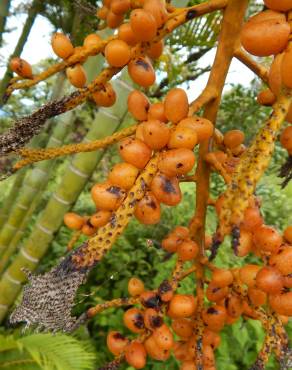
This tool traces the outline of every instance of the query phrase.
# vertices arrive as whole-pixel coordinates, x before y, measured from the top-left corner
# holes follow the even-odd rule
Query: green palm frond
[[[203,17],[197,18],[189,22],[175,30],[168,39],[168,43],[173,47],[177,46],[190,48],[191,47],[210,47],[214,46],[218,36],[220,28],[220,24],[222,16],[222,12],[215,12]]]
[[[81,342],[73,337],[61,334],[54,335],[48,334],[35,334],[18,338],[11,336],[0,336],[0,369],[15,370],[90,370],[94,368],[95,356],[90,345],[83,341]]]

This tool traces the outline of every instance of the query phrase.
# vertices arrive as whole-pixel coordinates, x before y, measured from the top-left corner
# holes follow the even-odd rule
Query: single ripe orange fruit
[[[144,142],[151,148],[155,150],[159,150],[166,146],[169,140],[170,134],[170,129],[162,122],[158,120],[149,120],[143,123],[143,134]]]
[[[68,212],[70,213],[66,213],[64,217],[64,222],[67,227],[71,229],[78,230],[80,230],[84,224],[85,222],[85,221],[84,217],[72,212]]]
[[[128,45],[125,41],[116,39],[118,40],[113,40],[108,43],[105,48],[105,57],[107,61],[111,66],[118,67],[122,67],[128,63],[130,59],[131,55],[130,47]]]
[[[57,56],[63,59],[66,59],[71,56],[74,52],[74,48],[70,40],[65,34],[57,32],[52,37],[52,42],[51,40],[53,50]]]
[[[172,88],[167,94],[164,101],[164,111],[166,116],[168,120],[174,123],[177,123],[187,116],[189,108],[187,95],[183,89],[179,88]]]
[[[66,69],[66,75],[71,84],[75,87],[80,88],[84,87],[84,86],[86,83],[86,74],[84,69],[81,64],[77,64],[69,68],[68,66]]]
[[[129,163],[123,162],[115,165],[110,172],[108,176],[108,181],[112,184],[120,187],[126,190],[129,190],[134,184],[138,175],[139,171],[136,167]]]
[[[147,120],[147,114],[150,107],[150,103],[147,97],[141,92],[137,90],[133,90],[128,96],[128,98],[127,103],[129,112],[133,115],[133,117],[139,121],[143,121]]]
[[[137,44],[138,41],[129,23],[124,23],[119,27],[118,32],[118,38],[123,41],[127,43],[129,46],[133,46]]]
[[[116,100],[116,94],[113,88],[111,83],[107,82],[101,89],[93,93],[92,96],[93,99],[98,106],[109,107],[115,104]]]
[[[135,35],[139,41],[150,41],[155,37],[157,30],[157,24],[155,19],[151,13],[142,9],[135,9],[131,12],[130,19],[130,24],[133,31]]]
[[[84,47],[89,49],[94,48],[96,48],[100,46],[102,41],[101,37],[98,35],[93,33],[88,35],[87,35],[85,39],[84,40],[83,45]],[[95,55],[94,51],[91,55]]]
[[[149,87],[154,84],[156,77],[155,72],[151,63],[151,62],[148,57],[139,57],[132,59],[128,64],[128,71],[130,76],[134,82],[143,87]]]
[[[12,58],[9,64],[10,69],[21,77],[30,79],[33,78],[32,69],[30,64],[26,61],[25,60],[18,57],[13,57],[15,58]]]
[[[119,147],[119,152],[124,161],[131,164],[139,169],[143,169],[146,165],[149,160],[150,160],[152,152],[150,148],[143,142],[140,140],[132,138],[127,138],[123,140],[122,140]]]
[[[110,7],[111,11],[116,14],[118,15],[122,15],[128,11],[130,9],[131,5],[131,1],[129,0],[111,0]]]
[[[243,26],[241,34],[241,42],[244,48],[250,53],[257,56],[268,56],[278,54],[284,50],[288,43],[290,31],[290,26],[286,20],[285,15],[271,10],[267,10],[256,15],[250,18],[247,23]]]

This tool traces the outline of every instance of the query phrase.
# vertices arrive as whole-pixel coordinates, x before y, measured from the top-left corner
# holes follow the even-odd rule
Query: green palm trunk
[[[56,161],[45,161],[37,164],[25,177],[21,191],[11,211],[8,219],[0,234],[0,275],[3,270],[9,258],[15,252],[15,245],[11,246],[10,243],[18,231],[22,231],[22,225],[27,213],[32,214],[41,196],[42,191],[48,182]],[[48,142],[48,147],[55,147],[60,146],[67,135],[72,123],[73,113],[70,112],[61,118],[63,119],[58,120],[58,124],[54,129],[53,133]]]
[[[18,194],[21,187],[26,173],[26,169],[22,169],[15,175],[14,176],[15,178],[8,195],[7,196],[4,200],[0,210],[0,230],[5,223],[9,215],[12,206],[15,200],[15,195]]]
[[[21,289],[21,284],[26,281],[26,277],[21,268],[26,268],[32,271],[38,266],[40,260],[47,251],[54,236],[57,231],[62,224],[64,215],[76,201],[103,155],[104,150],[100,150],[95,152],[83,153],[77,154],[69,164],[58,187],[39,216],[35,225],[34,229],[2,277],[0,284],[0,321],[2,321]],[[131,88],[124,81],[116,80],[113,84],[117,94],[117,102],[111,109],[100,109],[95,118],[92,127],[86,136],[85,141],[90,141],[110,135],[117,130],[125,118],[127,111],[126,99]]]

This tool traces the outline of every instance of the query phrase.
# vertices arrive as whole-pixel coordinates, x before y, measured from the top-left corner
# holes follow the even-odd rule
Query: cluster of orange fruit
[[[282,237],[275,229],[263,225],[254,236],[257,247],[269,260],[268,264],[264,266],[253,264],[248,264],[240,268],[223,269],[206,262],[206,267],[210,272],[210,278],[205,279],[206,286],[205,293],[206,300],[200,316],[204,326],[202,337],[202,353],[204,370],[216,370],[214,350],[221,344],[220,331],[227,325],[231,325],[242,316],[249,319],[259,320],[258,309],[268,304],[278,315],[283,324],[287,324],[289,319],[292,315],[292,292],[288,290],[292,285],[292,226],[287,227]],[[165,281],[154,291],[145,290],[144,283],[136,277],[132,277],[128,283],[128,289],[130,296],[139,298],[137,305],[125,311],[123,319],[124,325],[132,333],[140,335],[135,339],[130,340],[122,334],[116,331],[109,332],[107,338],[108,349],[116,356],[124,353],[127,363],[137,369],[145,368],[148,356],[157,361],[166,361],[172,353],[177,360],[181,362],[180,370],[196,370],[195,360],[197,355],[198,345],[194,330],[196,323],[195,316],[197,308],[197,297],[190,294],[177,294],[169,282]],[[196,260],[198,249],[197,244],[189,239],[189,229],[178,225],[162,242],[162,247],[168,251],[178,253],[178,257],[183,261]]]
[[[288,11],[291,10],[291,0],[285,0],[281,1],[277,0],[265,0],[264,2],[269,9],[262,12],[250,18],[244,26],[241,35],[241,42],[244,48],[250,53],[259,57],[270,56],[275,56],[270,67],[268,79],[268,88],[259,93],[258,98],[258,103],[262,105],[269,106],[274,104],[281,91],[282,85],[292,89],[292,47],[288,45],[290,34],[290,25],[288,21]],[[292,126],[288,126],[283,131],[281,135],[280,141],[283,147],[287,150],[290,156],[292,153]],[[292,121],[292,106],[291,106],[286,118],[290,124]]]
[[[195,161],[194,147],[203,140],[210,138],[213,133],[213,124],[208,120],[197,116],[188,117],[189,106],[187,96],[184,90],[179,88],[173,88],[166,96],[163,102],[151,103],[143,93],[137,90],[132,91],[128,97],[128,110],[139,123],[135,135],[124,139],[119,144],[119,153],[124,162],[116,164],[109,173],[107,181],[103,183],[94,185],[91,190],[92,198],[97,208],[97,213],[87,219],[73,213],[66,214],[64,220],[68,228],[80,230],[86,235],[91,235],[95,233],[97,228],[106,224],[110,219],[112,212],[118,208],[128,192],[133,186],[140,171],[144,169],[154,153],[159,151],[158,172],[153,179],[145,195],[136,205],[135,216],[142,224],[155,224],[160,221],[161,211],[160,202],[169,206],[175,206],[181,201],[182,196],[179,184],[181,178],[193,169]]]
[[[98,10],[97,16],[102,19],[106,19],[107,26],[111,28],[118,28],[117,38],[107,43],[103,50],[104,55],[109,65],[113,67],[123,67],[127,65],[129,74],[135,83],[143,87],[150,87],[155,81],[155,72],[152,65],[151,59],[157,59],[162,54],[164,45],[162,40],[153,42],[159,28],[162,27],[168,18],[168,13],[166,7],[165,2],[160,0],[146,0],[142,2],[138,2],[132,8],[130,0],[105,0],[102,8]],[[100,46],[102,41],[101,37],[94,33],[89,35],[85,38],[82,46],[74,47],[70,40],[65,34],[57,32],[52,36],[52,47],[55,54],[64,60],[84,50]],[[69,81],[74,87],[81,88],[85,86],[87,80],[86,73],[81,63],[77,63],[74,65],[66,68],[66,74]],[[110,83],[106,83],[103,90],[93,93],[92,96],[97,105],[107,107],[113,105],[115,101],[115,93]],[[32,68],[28,62],[20,58],[16,57],[11,60],[10,65],[11,70],[23,78],[33,78]],[[146,55],[133,55],[131,48],[141,42],[148,43],[146,49]],[[129,13],[129,21],[123,23],[125,13]]]

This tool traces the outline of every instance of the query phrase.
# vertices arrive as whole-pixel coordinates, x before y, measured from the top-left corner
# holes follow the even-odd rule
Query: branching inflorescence
[[[158,361],[166,361],[172,352],[181,365],[182,370],[204,369],[215,370],[216,366],[214,351],[220,344],[220,331],[228,324],[233,324],[241,317],[260,321],[267,334],[253,369],[264,369],[273,351],[283,369],[288,368],[292,356],[284,326],[292,312],[292,226],[287,227],[282,236],[275,228],[265,225],[260,212],[260,202],[254,194],[259,180],[265,171],[272,156],[279,132],[284,121],[291,122],[291,79],[292,49],[289,41],[292,6],[290,1],[265,0],[268,9],[251,18],[242,26],[248,0],[212,0],[187,8],[177,9],[161,0],[130,1],[124,0],[107,0],[97,14],[111,28],[119,27],[117,35],[104,40],[95,34],[87,36],[82,47],[76,50],[64,34],[54,34],[52,45],[56,54],[64,60],[38,75],[33,77],[29,64],[19,58],[12,63],[11,68],[26,80],[14,79],[7,90],[7,98],[14,90],[28,88],[56,73],[66,69],[68,80],[80,90],[60,100],[49,103],[28,117],[20,119],[11,130],[0,137],[0,154],[15,153],[23,157],[14,167],[14,171],[32,163],[78,152],[94,151],[117,142],[123,162],[115,165],[104,183],[94,185],[90,191],[96,207],[96,213],[85,217],[69,211],[65,216],[64,223],[75,232],[68,246],[69,253],[58,266],[43,275],[28,275],[29,283],[24,289],[23,300],[9,318],[14,323],[21,321],[53,331],[71,331],[108,308],[130,306],[124,313],[124,325],[138,337],[132,340],[115,331],[108,333],[107,346],[116,358],[101,369],[117,369],[124,359],[137,370],[145,366],[147,355]],[[151,103],[141,91],[135,90],[128,95],[128,109],[137,123],[105,139],[85,144],[72,144],[60,148],[38,149],[23,148],[29,139],[39,132],[46,119],[61,114],[78,106],[90,97],[97,105],[106,107],[115,104],[115,93],[109,80],[126,66],[133,81],[146,89],[156,81],[151,59],[158,59],[163,51],[163,38],[179,26],[195,18],[222,9],[223,13],[216,55],[207,85],[199,97],[189,104],[185,90],[178,88],[171,89],[163,101]],[[161,242],[162,249],[177,256],[176,264],[168,279],[164,281],[153,291],[146,290],[141,280],[134,277],[129,280],[128,289],[130,297],[115,299],[90,308],[77,319],[71,313],[77,289],[85,281],[89,271],[108,253],[133,216],[146,225],[159,223],[161,215],[161,204],[175,207],[182,199],[180,184],[184,181],[194,181],[196,185],[196,206],[188,227],[176,226]],[[273,112],[247,149],[244,144],[245,134],[237,129],[222,134],[215,126],[225,80],[233,57],[237,58],[258,75],[270,87],[258,95],[258,103],[273,107]],[[240,268],[219,268],[212,262],[226,234],[232,236],[232,245],[236,256],[245,258],[250,252],[258,256],[258,264],[245,264]],[[88,86],[82,64],[87,58],[102,52],[109,65]],[[209,195],[210,175],[212,171],[222,176],[227,188],[214,203]],[[205,230],[207,207],[215,205],[219,226],[212,240]],[[180,281],[193,274],[196,282],[195,294],[180,294],[176,292]],[[257,57],[276,55],[270,70],[259,65],[242,47]],[[281,132],[280,143],[292,155],[291,125]],[[88,236],[88,240],[74,249],[81,234]],[[288,169],[282,171],[283,176],[292,177]],[[166,316],[171,320],[171,329],[164,320]],[[193,149],[198,145],[198,159]],[[197,163],[195,173],[188,175]],[[175,342],[173,332],[181,339]],[[122,22],[129,14],[129,23]],[[203,116],[197,115],[202,108]]]

